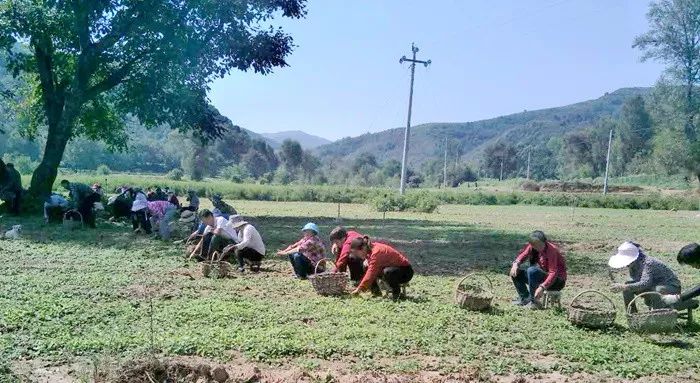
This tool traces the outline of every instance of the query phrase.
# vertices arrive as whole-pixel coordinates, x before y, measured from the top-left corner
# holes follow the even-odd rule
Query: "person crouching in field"
[[[73,207],[77,209],[82,216],[85,225],[91,228],[96,228],[95,222],[94,203],[101,201],[101,196],[93,190],[90,186],[80,183],[72,183],[67,180],[62,180],[61,184],[65,189],[69,191],[69,196],[71,200]]]
[[[681,290],[681,285],[677,276],[669,267],[659,260],[644,254],[640,249],[640,245],[632,242],[626,242],[618,247],[617,253],[610,258],[608,263],[611,268],[616,269],[628,268],[630,280],[623,284],[614,284],[610,290],[614,292],[622,292],[626,309],[636,296],[645,292],[656,292],[663,295],[680,294]],[[663,301],[659,295],[651,294],[643,297],[647,306],[656,309],[668,307]],[[638,311],[634,305],[630,309],[633,313]]]
[[[144,232],[149,235],[152,233],[151,223],[149,219],[149,212],[146,194],[139,190],[134,190],[134,199],[131,206],[131,212],[132,226],[134,233]]]
[[[541,308],[540,299],[545,291],[560,291],[565,287],[567,276],[567,269],[565,260],[559,249],[549,241],[543,232],[538,230],[531,233],[527,244],[514,261],[509,273],[511,277],[519,296],[512,304],[534,309]],[[524,264],[526,269],[522,269]]]
[[[233,248],[239,265],[238,272],[244,272],[245,261],[248,260],[251,264],[251,271],[256,272],[260,271],[260,264],[265,254],[266,250],[261,236],[254,226],[244,220],[240,220],[229,225],[238,232],[238,243],[234,245],[229,245],[228,248]],[[227,249],[224,249],[224,254],[227,253]]]
[[[234,215],[238,214],[235,208],[223,201],[222,196],[218,194],[214,194],[211,198],[212,205],[223,215]]]
[[[334,272],[344,272],[349,268],[350,278],[354,283],[356,287],[364,275],[364,271],[363,260],[351,255],[351,244],[354,239],[363,237],[361,234],[355,231],[349,231],[344,228],[339,226],[332,230],[330,234],[330,240],[332,244],[331,252],[336,256],[335,267]]]
[[[202,238],[191,254],[189,258],[195,258],[200,261],[211,260],[214,252],[221,252],[228,246],[236,243],[238,235],[227,218],[221,217],[215,217],[213,213],[208,209],[204,209],[199,212],[199,216],[201,220],[206,226]],[[240,216],[237,216],[240,221]]]
[[[378,243],[371,243],[369,237],[366,236],[353,239],[350,246],[352,255],[367,263],[367,268],[363,278],[358,286],[351,294],[356,295],[371,288],[374,291],[378,291],[377,280],[381,279],[391,288],[392,294],[394,300],[405,298],[401,292],[401,285],[407,283],[412,279],[414,272],[411,264],[407,258],[401,253],[389,245]]]
[[[44,219],[45,223],[57,222],[61,222],[62,219],[65,212],[68,208],[69,203],[63,196],[57,193],[51,193],[46,199],[44,203]]]
[[[692,243],[685,246],[680,250],[677,256],[677,260],[679,264],[685,264],[697,269],[700,269],[700,245],[696,243]],[[663,302],[668,305],[673,305],[682,302],[690,301],[693,298],[700,296],[700,283],[694,287],[680,294],[667,294],[662,297]]]
[[[195,191],[193,190],[188,190],[187,195],[186,201],[190,202],[189,203],[189,206],[181,208],[181,211],[188,210],[193,212],[197,212],[199,210],[200,202],[198,197]]]
[[[158,226],[159,237],[164,240],[168,240],[170,237],[170,223],[174,220],[177,213],[177,209],[176,206],[166,201],[159,200],[155,201],[147,201],[148,211],[150,216],[149,220],[152,227]]]
[[[300,240],[284,249],[277,252],[277,255],[282,256],[287,255],[292,266],[295,276],[300,279],[306,279],[308,275],[314,273],[317,263],[325,258],[325,246],[319,235],[319,229],[315,223],[308,223],[302,229],[303,236]]]

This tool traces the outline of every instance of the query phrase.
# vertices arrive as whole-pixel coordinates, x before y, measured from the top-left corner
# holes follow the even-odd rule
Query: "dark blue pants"
[[[289,261],[292,265],[294,271],[297,276],[302,279],[306,279],[308,275],[314,273],[313,266],[310,260],[300,253],[288,254]]]
[[[524,270],[519,270],[515,278],[512,278],[514,284],[520,298],[524,300],[528,299],[533,301],[535,292],[537,289],[547,277],[547,273],[537,266],[531,266]],[[552,291],[559,291],[564,288],[565,282],[558,277],[548,289]]]

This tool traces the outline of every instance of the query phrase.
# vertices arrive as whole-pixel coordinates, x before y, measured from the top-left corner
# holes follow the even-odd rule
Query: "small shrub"
[[[378,196],[372,200],[372,205],[376,211],[382,212],[393,211],[404,211],[406,208],[405,197],[391,193],[387,193],[382,196]]]
[[[96,170],[96,174],[101,175],[107,175],[111,174],[112,171],[111,170],[107,165],[103,164],[101,165],[99,165]]]
[[[184,172],[181,168],[176,168],[171,170],[171,171],[167,173],[167,178],[171,180],[178,181],[182,180],[183,176],[184,176]]]
[[[428,192],[422,192],[420,193],[415,193],[407,195],[405,199],[405,203],[408,210],[418,212],[431,213],[435,211],[439,206],[440,202],[436,196]]]

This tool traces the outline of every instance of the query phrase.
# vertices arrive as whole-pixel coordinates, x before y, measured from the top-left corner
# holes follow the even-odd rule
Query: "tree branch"
[[[110,90],[120,84],[124,80],[131,70],[138,59],[135,59],[125,64],[121,67],[115,70],[111,73],[105,78],[101,81],[91,87],[87,89],[86,93],[88,100],[100,94]]]

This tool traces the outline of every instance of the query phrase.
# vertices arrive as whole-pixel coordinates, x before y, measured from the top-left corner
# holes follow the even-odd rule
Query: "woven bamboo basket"
[[[469,273],[457,283],[455,290],[455,303],[461,308],[476,311],[481,311],[487,309],[491,306],[494,295],[493,294],[493,286],[491,281],[487,275],[482,273]],[[482,285],[466,284],[464,283],[467,279],[478,275],[483,277],[488,283],[488,289],[484,289]]]
[[[79,211],[75,210],[67,210],[63,216],[63,220],[62,224],[64,228],[70,230],[76,229],[82,227],[84,223],[82,215]],[[80,220],[69,219],[69,215],[77,215]]]
[[[610,298],[598,291],[594,290],[587,290],[580,293],[573,298],[568,309],[567,318],[570,322],[576,325],[589,328],[606,328],[610,326],[614,323],[616,316],[616,308],[613,302]],[[610,303],[611,309],[607,310],[587,307],[577,304],[577,300],[584,295],[598,295],[603,297],[606,301]]]
[[[319,295],[328,296],[336,296],[345,294],[348,280],[346,273],[332,272],[329,267],[323,273],[318,273],[319,265],[323,262],[327,264],[332,262],[322,259],[314,266],[314,274],[309,276],[308,278],[314,288]]]
[[[221,256],[218,252],[214,252],[211,260],[205,261],[201,263],[201,270],[204,277],[224,278],[228,277],[231,273],[233,269],[232,265],[228,262],[221,260]]]
[[[629,304],[627,308],[627,319],[630,330],[641,333],[659,333],[672,332],[677,330],[677,319],[678,315],[676,311],[670,308],[654,309],[646,312],[632,313],[631,309],[636,300],[647,295],[662,295],[656,292],[646,292],[636,296]]]

